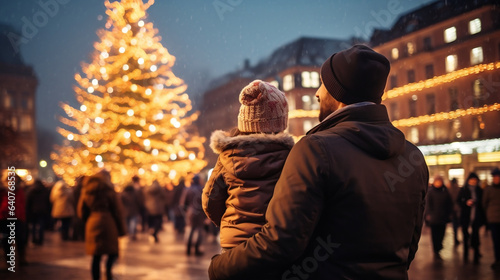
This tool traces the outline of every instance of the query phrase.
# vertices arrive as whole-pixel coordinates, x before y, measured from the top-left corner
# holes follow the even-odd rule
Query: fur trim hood
[[[294,146],[294,141],[292,137],[289,133],[283,132],[276,134],[267,134],[263,133],[246,135],[239,135],[232,137],[228,134],[230,133],[221,130],[217,130],[212,133],[210,140],[210,146],[216,154],[220,154],[227,149],[245,145],[266,144],[280,144],[290,149]]]

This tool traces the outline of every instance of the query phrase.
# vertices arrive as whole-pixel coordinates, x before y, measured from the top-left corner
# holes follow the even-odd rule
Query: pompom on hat
[[[259,80],[255,80],[245,87],[242,90],[239,96],[239,100],[241,104],[238,117],[238,128],[241,132],[254,133],[276,133],[284,131],[287,127],[288,121],[288,106],[285,94],[269,83]]]
[[[336,100],[346,104],[350,104],[367,101],[373,102],[378,104],[381,103],[382,97],[390,69],[390,63],[386,57],[366,46],[362,45],[355,45],[352,47],[334,54],[324,62],[321,68],[321,76],[323,84],[327,90]]]

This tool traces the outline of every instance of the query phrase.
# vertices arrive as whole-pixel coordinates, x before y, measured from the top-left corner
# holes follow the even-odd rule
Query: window
[[[417,99],[412,97],[409,101],[409,112],[410,116],[408,117],[416,117],[417,115]]]
[[[435,98],[435,94],[431,93],[426,95],[426,104],[427,108],[426,113],[429,115],[435,114],[436,113]]]
[[[391,120],[396,120],[400,118],[399,111],[398,103],[396,102],[394,102],[390,104],[390,112]]]
[[[484,88],[482,80],[478,79],[476,79],[473,83],[473,105],[474,107],[478,107],[482,106],[484,102],[483,98]]]
[[[472,120],[472,139],[477,139],[482,137],[482,133],[481,124],[482,121],[481,116],[477,116],[479,117],[473,117]]]
[[[415,47],[413,43],[412,42],[408,42],[407,45],[407,52],[409,56],[410,54],[410,56],[415,53]]]
[[[425,66],[426,79],[430,79],[434,77],[434,69],[433,64],[429,64]]]
[[[4,108],[8,109],[13,107],[13,100],[11,95],[8,91],[4,90],[3,98],[3,102]]]
[[[295,110],[296,108],[296,100],[295,96],[287,96],[287,99],[289,111]]]
[[[428,140],[432,141],[435,140],[436,136],[436,128],[434,124],[430,124],[427,128],[427,140]]]
[[[459,109],[458,98],[458,91],[457,87],[452,87],[450,88],[449,88],[450,106],[450,111],[454,111]]]
[[[407,71],[408,83],[414,83],[415,81],[415,72],[412,68],[412,70],[409,70]]]
[[[390,89],[396,88],[397,86],[397,76],[395,75],[391,75],[390,80]]]
[[[303,125],[303,129],[305,135],[313,126],[314,126],[312,121],[310,120],[304,120]]]
[[[276,80],[274,80],[269,83],[279,89],[279,82]]]
[[[301,107],[305,110],[311,110],[312,100],[310,96],[308,95],[303,95],[302,97],[303,107]]]
[[[475,65],[483,62],[483,51],[482,47],[477,47],[472,49],[470,55],[471,65]]]
[[[445,43],[449,43],[455,41],[457,38],[456,32],[456,28],[453,26],[454,27],[447,28],[444,32],[444,39]]]
[[[391,55],[392,59],[396,60],[397,59],[399,58],[399,52],[397,48],[393,48],[391,52]]]
[[[425,37],[423,42],[424,44],[424,50],[428,51],[432,49],[431,37]]]
[[[302,87],[307,88],[318,88],[320,84],[319,75],[319,73],[314,71],[312,72],[305,71],[301,73],[302,81]]]
[[[18,129],[18,118],[14,116],[12,116],[11,121],[11,126],[14,131],[17,131]]]
[[[294,88],[294,78],[292,74],[288,74],[283,77],[283,90],[286,91],[290,90]]]
[[[456,178],[458,182],[457,182],[459,186],[460,186],[464,184],[465,174],[465,170],[462,168],[457,168],[455,169],[449,169],[448,172],[448,178]]]
[[[419,142],[419,135],[418,128],[416,127],[412,127],[410,130],[409,137],[409,141],[415,144]]]
[[[478,18],[469,21],[469,34],[475,34],[480,32],[481,30],[481,20]]]
[[[23,115],[20,120],[19,130],[25,132],[32,130],[33,126],[32,123],[32,119],[30,115]]]
[[[456,70],[458,65],[458,60],[457,55],[448,55],[446,58],[446,71],[447,73],[452,72]]]
[[[22,98],[21,101],[21,108],[24,109],[32,109],[33,105],[32,98],[31,100],[30,96],[28,92],[23,92]]]
[[[452,132],[450,135],[450,140],[452,141],[461,138],[462,134],[460,131],[461,129],[461,121],[458,119],[456,119],[452,121]]]

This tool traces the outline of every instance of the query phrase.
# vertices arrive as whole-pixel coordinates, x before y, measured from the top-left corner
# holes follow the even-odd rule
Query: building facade
[[[210,88],[203,96],[203,101],[200,111],[200,117],[197,123],[201,134],[208,139],[214,130],[228,130],[237,126],[237,117],[240,105],[238,98],[242,88],[255,79],[259,79],[271,83],[284,92],[287,98],[289,109],[289,119],[288,132],[298,139],[302,136],[311,128],[318,123],[318,114],[319,104],[314,96],[320,84],[319,70],[323,62],[334,53],[347,48],[360,41],[356,39],[347,40],[327,39],[302,37],[277,49],[267,58],[251,67],[247,61],[243,69],[224,76],[214,81]],[[217,157],[208,146],[210,141],[206,141],[206,158],[208,162],[207,168],[213,167]]]
[[[35,123],[35,94],[38,82],[32,67],[25,64],[22,60],[20,53],[16,52],[12,46],[7,34],[15,32],[11,27],[4,25],[0,25],[0,29],[6,31],[0,34],[0,135],[0,168],[3,172],[9,167],[13,166],[21,177],[28,182],[38,176],[37,147],[37,137]]]
[[[470,171],[477,172],[481,179],[489,179],[490,170],[500,165],[500,17],[500,7],[497,1],[481,0],[462,5],[460,1],[436,1],[414,11],[401,16],[390,30],[376,30],[371,39],[371,44],[375,50],[385,55],[391,62],[391,68],[383,100],[388,109],[393,124],[404,132],[408,140],[417,145],[424,153],[432,175],[439,174],[447,178],[457,178],[461,184]]]

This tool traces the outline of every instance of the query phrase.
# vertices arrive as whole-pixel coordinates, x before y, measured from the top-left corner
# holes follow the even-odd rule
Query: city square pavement
[[[219,246],[213,242],[212,236],[208,237],[203,246],[204,257],[186,256],[185,238],[174,235],[172,225],[168,222],[160,235],[160,244],[151,243],[147,235],[143,234],[139,235],[139,240],[132,242],[125,238],[120,241],[121,250],[119,259],[116,264],[114,270],[115,278],[119,280],[138,279],[150,280],[163,279],[171,280],[208,279],[206,272],[212,255],[219,251]],[[44,246],[35,246],[30,243],[27,253],[28,266],[17,267],[15,273],[9,272],[5,270],[7,266],[3,258],[0,266],[0,279],[44,280],[49,279],[91,279],[89,269],[91,257],[84,254],[84,242],[61,241],[59,235],[53,232],[48,232]],[[428,228],[424,228],[418,252],[410,270],[410,279],[415,280],[483,280],[500,279],[500,274],[495,274],[490,267],[493,260],[492,243],[488,233],[481,232],[482,244],[482,255],[481,262],[478,266],[471,263],[464,264],[462,260],[462,246],[454,247],[450,228],[448,228],[442,253],[443,262],[434,262],[430,240],[430,233]]]

